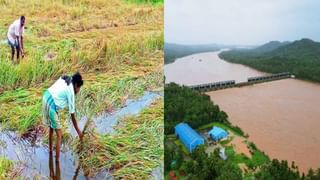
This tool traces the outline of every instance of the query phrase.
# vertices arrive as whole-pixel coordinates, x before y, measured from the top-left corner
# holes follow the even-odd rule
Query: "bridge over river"
[[[282,72],[284,73],[279,73],[275,74],[262,76],[253,77],[247,78],[249,79],[245,82],[241,82],[237,83],[236,82],[235,80],[223,81],[216,82],[203,84],[188,86],[191,89],[203,92],[207,92],[212,91],[229,88],[245,86],[261,83],[283,79],[290,78],[292,77],[289,72]]]

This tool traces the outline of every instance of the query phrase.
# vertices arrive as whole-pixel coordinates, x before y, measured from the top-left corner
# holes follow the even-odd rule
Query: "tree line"
[[[183,122],[187,123],[193,128],[197,128],[203,125],[214,122],[219,122],[228,123],[227,119],[228,117],[225,112],[220,110],[219,106],[213,103],[208,95],[192,90],[189,88],[184,86],[180,86],[174,83],[169,83],[171,84],[165,85],[164,94],[165,97],[164,100],[165,105],[164,106],[165,134],[170,134],[174,133],[174,128],[178,123]]]

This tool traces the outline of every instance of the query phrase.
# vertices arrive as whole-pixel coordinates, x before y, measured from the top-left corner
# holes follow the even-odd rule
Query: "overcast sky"
[[[206,44],[211,43],[245,45],[258,45],[272,40],[289,41],[305,38],[309,38],[320,42],[320,0],[165,0],[165,41],[168,42],[184,44]]]

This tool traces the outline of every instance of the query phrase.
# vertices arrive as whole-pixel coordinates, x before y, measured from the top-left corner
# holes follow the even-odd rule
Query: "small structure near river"
[[[224,138],[228,137],[228,132],[223,129],[219,127],[214,126],[212,129],[213,130],[210,130],[208,134],[209,134],[209,135],[214,141],[218,141]]]
[[[198,146],[204,144],[204,138],[202,137],[186,123],[179,123],[179,124],[175,126],[175,133],[176,135],[184,145],[190,153]]]

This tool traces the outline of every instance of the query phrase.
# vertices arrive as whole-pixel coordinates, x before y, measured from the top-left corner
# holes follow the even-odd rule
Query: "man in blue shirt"
[[[75,95],[79,92],[83,82],[81,74],[78,72],[71,77],[67,76],[63,76],[56,81],[44,94],[43,99],[43,108],[42,106],[43,113],[43,117],[44,123],[48,125],[50,130],[49,131],[49,148],[50,154],[53,149],[52,144],[52,140],[53,132],[55,131],[57,136],[56,141],[56,161],[59,161],[60,153],[60,147],[62,134],[61,129],[61,121],[58,115],[58,110],[63,109],[68,106],[69,112],[70,113],[72,122],[79,136],[80,140],[82,140],[83,135],[78,126],[75,116]]]

